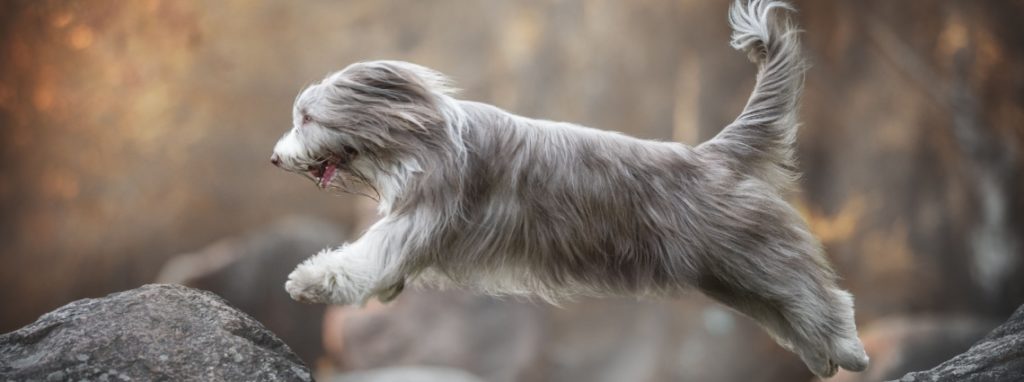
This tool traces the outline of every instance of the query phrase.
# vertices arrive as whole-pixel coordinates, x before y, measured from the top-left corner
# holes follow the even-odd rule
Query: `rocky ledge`
[[[311,381],[312,377],[309,370],[286,344],[255,320],[227,304],[224,300],[214,294],[181,286],[154,284],[100,298],[75,301],[41,317],[35,322],[16,331],[0,335],[0,381],[48,381],[81,380],[101,381],[156,380],[237,380]]]
[[[933,381],[967,382],[996,381],[1024,381],[1024,306],[1020,306],[1006,322],[992,331],[988,335],[965,352],[929,370],[910,373],[898,380],[902,382]]]

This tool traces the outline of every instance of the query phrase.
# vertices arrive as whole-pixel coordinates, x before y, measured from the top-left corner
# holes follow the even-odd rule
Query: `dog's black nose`
[[[276,153],[271,156],[271,163],[276,166],[280,166],[280,162],[281,162],[279,157]]]

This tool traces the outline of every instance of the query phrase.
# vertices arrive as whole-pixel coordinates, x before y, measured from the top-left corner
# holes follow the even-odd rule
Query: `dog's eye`
[[[312,117],[309,115],[304,115],[302,121],[304,125],[313,121]]]

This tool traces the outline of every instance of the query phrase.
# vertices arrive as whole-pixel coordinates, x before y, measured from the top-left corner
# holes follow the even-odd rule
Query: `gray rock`
[[[910,373],[902,377],[899,381],[904,382],[927,381],[950,381],[965,382],[998,381],[1024,381],[1024,306],[1020,306],[1016,311],[1006,322],[992,331],[988,335],[965,352],[929,370]]]
[[[312,381],[310,371],[286,345],[255,320],[227,304],[224,300],[211,293],[174,285],[153,284],[101,298],[78,300],[44,315],[30,325],[0,336],[0,380],[91,380],[95,381],[148,380],[243,380]]]
[[[345,228],[326,220],[304,217],[291,217],[242,235],[222,239],[195,252],[175,256],[164,265],[156,279],[156,283],[174,283],[213,292],[264,325],[287,343],[305,363],[314,364],[324,353],[322,343],[322,322],[325,306],[298,303],[290,298],[283,287],[288,275],[301,261],[325,248],[338,246],[345,242]]]

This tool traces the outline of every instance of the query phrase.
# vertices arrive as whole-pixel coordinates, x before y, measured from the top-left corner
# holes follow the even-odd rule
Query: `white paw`
[[[297,267],[294,271],[289,274],[288,280],[285,284],[285,288],[293,300],[306,303],[340,303],[333,301],[331,293],[333,275],[329,271],[308,262],[304,262]]]

